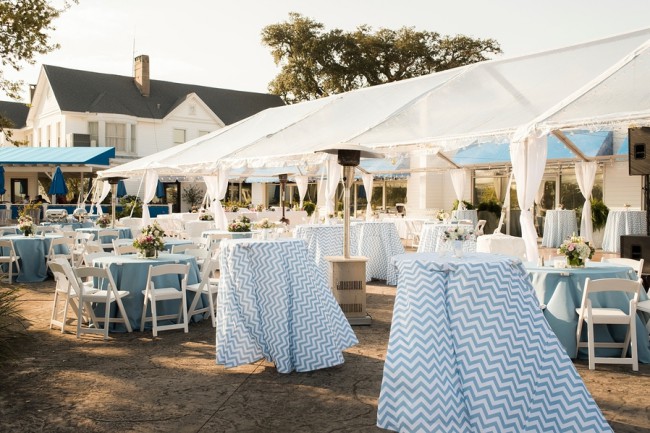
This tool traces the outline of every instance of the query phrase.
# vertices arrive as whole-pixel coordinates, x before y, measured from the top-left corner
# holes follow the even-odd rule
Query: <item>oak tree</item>
[[[478,39],[463,35],[449,36],[430,31],[418,31],[411,27],[403,27],[397,30],[382,28],[376,31],[364,24],[349,33],[338,28],[326,32],[323,24],[296,13],[291,13],[288,21],[267,26],[262,30],[262,42],[269,47],[276,64],[281,66],[280,72],[269,85],[269,91],[280,96],[288,103],[314,99],[363,87],[410,78],[477,62],[488,59],[489,55],[501,53],[500,45],[495,39]]]

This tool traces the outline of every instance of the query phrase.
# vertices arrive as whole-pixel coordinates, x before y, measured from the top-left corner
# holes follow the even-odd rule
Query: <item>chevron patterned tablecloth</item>
[[[420,234],[420,242],[418,248],[418,252],[434,252],[451,251],[453,247],[452,243],[446,242],[442,239],[443,233],[449,228],[460,226],[464,227],[467,229],[472,229],[475,227],[470,224],[433,223],[423,224],[422,232]],[[476,241],[463,241],[463,252],[476,252]]]
[[[401,255],[393,260],[400,274],[379,402],[377,426],[400,432],[612,432],[563,348],[546,322],[520,260],[490,254],[473,253],[459,259],[432,253]]]
[[[573,210],[547,210],[545,216],[544,230],[542,242],[542,247],[559,247],[565,239],[574,234],[578,235],[578,229],[576,216],[576,212]]]
[[[352,224],[350,228],[350,252],[352,256],[364,256],[369,258],[366,264],[366,281],[374,279],[386,280],[387,285],[397,285],[397,278],[394,267],[389,264],[394,256],[404,253],[404,248],[399,237],[395,224],[391,222],[362,222]],[[296,238],[306,240],[310,258],[316,264],[325,278],[329,275],[329,262],[323,258],[327,256],[343,256],[343,225],[337,224],[335,225],[301,225],[296,228],[295,233]]]
[[[630,210],[610,210],[607,219],[606,225],[604,230],[602,246],[603,251],[620,253],[620,239],[621,235],[647,235],[646,211]]]
[[[334,366],[345,362],[341,351],[359,342],[337,303],[325,280],[320,273],[314,273],[308,255],[306,243],[300,239],[285,239],[273,241],[237,240],[228,239],[221,242],[220,275],[217,312],[216,363],[232,367],[256,361],[263,358],[275,363],[278,372],[283,373],[309,371]]]

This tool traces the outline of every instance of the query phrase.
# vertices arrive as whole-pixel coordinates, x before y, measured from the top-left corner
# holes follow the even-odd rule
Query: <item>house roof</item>
[[[26,126],[26,122],[29,110],[29,106],[24,103],[18,102],[0,101],[0,116],[4,117],[8,119],[15,125],[11,128],[20,129]]]
[[[150,96],[144,97],[137,88],[132,77],[78,70],[48,65],[43,66],[61,111],[123,114],[144,118],[162,119],[183,101],[189,94],[194,93],[226,124],[231,124],[265,109],[285,105],[279,96],[267,94],[215,88],[150,79]]]
[[[9,147],[5,148],[0,148],[0,165],[4,166],[21,165],[48,165],[57,166],[62,165],[66,166],[75,165],[97,165],[109,167],[110,163],[110,158],[115,158],[115,149],[112,147],[67,147],[63,148],[43,147]]]

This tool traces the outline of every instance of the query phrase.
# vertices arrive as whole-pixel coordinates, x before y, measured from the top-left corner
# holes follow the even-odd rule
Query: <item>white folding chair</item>
[[[638,277],[640,277],[642,273],[644,263],[644,259],[636,260],[629,258],[602,258],[600,262],[606,263],[610,263],[616,265],[628,266],[634,269]]]
[[[128,243],[124,242],[119,242],[122,240],[113,240],[113,251],[115,255],[138,254],[138,249],[131,243],[134,242],[130,239]]]
[[[12,239],[0,239],[0,261],[0,265],[6,265],[4,266],[0,266],[0,274],[7,274],[7,282],[12,285],[13,282],[13,267],[15,263],[17,274],[20,273],[20,257],[16,255]]]
[[[68,318],[68,308],[72,309],[76,317],[79,318],[78,298],[78,294],[73,287],[69,277],[70,273],[66,269],[65,264],[68,261],[51,261],[48,265],[54,277],[56,286],[55,287],[52,309],[49,327],[51,329],[55,326],[61,327],[61,333],[65,333],[65,325],[73,318]],[[60,301],[63,301],[63,308],[59,307]]]
[[[113,250],[113,242],[115,239],[119,239],[119,230],[115,229],[102,229],[98,231],[97,238],[101,245],[105,250]]]
[[[594,371],[596,363],[624,364],[631,364],[634,371],[638,371],[638,352],[636,334],[636,309],[642,280],[633,280],[613,278],[594,280],[586,278],[581,306],[575,310],[579,316],[576,334],[576,356],[580,347],[587,347],[589,355],[589,369]],[[627,313],[617,308],[593,308],[590,294],[604,292],[621,292],[633,295],[629,302],[629,309]],[[624,342],[595,342],[594,331],[594,325],[625,325],[629,326]],[[599,347],[604,348],[621,348],[621,358],[605,357],[596,357],[594,350]],[[581,342],[582,324],[587,322],[588,342]],[[626,358],[628,346],[631,346],[631,358]]]
[[[195,245],[191,243],[186,243],[188,244],[180,244],[172,245],[171,252],[173,254],[179,254],[184,253],[187,249],[194,248],[195,248]]]
[[[150,265],[146,285],[146,289],[142,291],[144,298],[144,302],[141,320],[140,331],[144,331],[145,323],[151,321],[152,325],[153,336],[156,337],[159,331],[174,329],[183,329],[186,334],[188,331],[187,308],[186,292],[189,269],[189,264],[185,265],[181,264],[167,264],[158,266]],[[173,300],[178,298],[181,302],[179,313],[175,315],[157,315],[157,302]],[[177,276],[180,286],[180,290],[175,287],[157,287],[153,280],[163,276]],[[157,321],[175,319],[177,323],[165,325],[159,325]],[[151,316],[146,316],[148,304],[151,304]]]
[[[51,239],[50,246],[47,258],[48,263],[56,260],[57,259],[65,259],[71,264],[75,263],[73,255],[75,243],[74,239],[67,237],[59,237]]]
[[[114,256],[114,253],[105,251],[104,252],[102,248],[102,251],[94,251],[92,252],[88,250],[84,253],[82,263],[82,265],[87,266],[93,266],[93,261],[98,258],[103,257],[109,257]]]
[[[410,241],[410,246],[414,248],[418,248],[419,244],[420,235],[415,226],[414,222],[409,220],[404,220],[406,227],[406,238],[407,242]]]
[[[90,233],[78,232],[74,232],[76,233],[75,237],[74,246],[72,253],[74,266],[80,266],[83,262],[83,257],[86,251],[88,243],[94,239],[94,234]]]
[[[184,250],[183,254],[189,255],[194,257],[196,261],[200,271],[202,271],[205,263],[211,256],[211,252],[206,249],[202,248],[198,248],[192,244],[192,247]]]
[[[133,331],[121,299],[129,295],[129,291],[119,291],[116,286],[111,274],[106,268],[88,266],[73,269],[74,279],[71,284],[78,295],[78,305],[77,338],[83,333],[104,334],[104,339],[108,339],[109,327],[110,323],[123,323],[129,332]],[[105,303],[105,309],[104,317],[100,318],[94,315],[92,311],[91,303]],[[93,319],[93,323],[94,327],[81,327],[82,319],[85,309],[89,309],[88,313]],[[115,318],[110,318],[111,303],[116,302],[118,312],[121,317]],[[96,288],[88,290],[89,283],[92,284],[96,282]],[[103,328],[98,326],[99,323],[103,323]]]
[[[52,233],[57,232],[61,229],[60,228],[56,226],[43,226],[37,225],[35,229],[35,234],[38,235],[43,235],[47,233]]]
[[[212,321],[213,327],[216,327],[216,299],[218,291],[218,280],[212,277],[218,269],[218,262],[214,260],[208,259],[204,265],[201,281],[196,284],[187,285],[187,290],[195,293],[189,308],[187,316],[190,318],[196,314],[203,314],[208,312]],[[208,306],[197,309],[196,307],[202,294],[208,296]]]
[[[484,228],[486,224],[487,221],[485,220],[478,220],[474,232],[475,230],[475,236],[480,236],[484,234]]]

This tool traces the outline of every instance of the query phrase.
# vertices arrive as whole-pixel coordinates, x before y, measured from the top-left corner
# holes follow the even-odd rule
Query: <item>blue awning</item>
[[[37,147],[13,147],[9,148],[0,148],[0,164],[5,166],[18,165],[51,165],[55,166],[64,165],[95,165],[108,167],[110,164],[110,158],[115,158],[115,149],[112,147],[88,147],[81,148],[71,147],[59,148]]]
[[[510,162],[509,143],[483,143],[469,146],[458,151],[452,159],[458,165],[468,165],[498,163],[505,163]],[[565,132],[567,136],[584,155],[588,157],[606,156],[613,154],[613,135],[612,131],[600,131],[596,132],[582,131]],[[549,135],[548,140],[548,147],[547,160],[562,159],[575,159],[576,155],[563,144],[558,138],[553,135]]]

